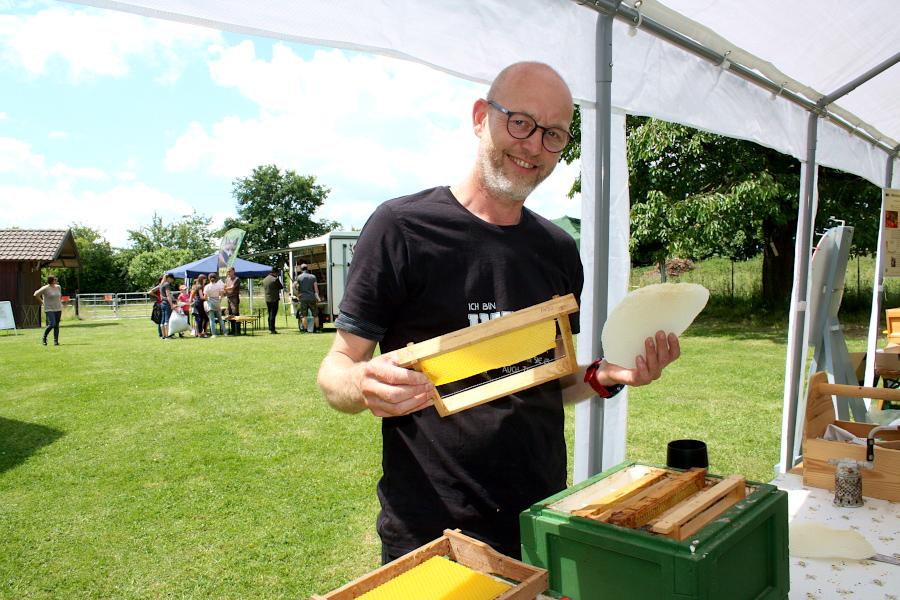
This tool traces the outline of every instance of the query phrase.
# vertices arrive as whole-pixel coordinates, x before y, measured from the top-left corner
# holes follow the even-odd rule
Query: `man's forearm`
[[[317,381],[320,388],[323,392],[328,403],[337,410],[348,413],[358,413],[366,408],[364,399],[357,383],[359,369],[363,368],[363,363],[354,362],[351,358],[340,352],[330,351],[323,360],[320,366]]]

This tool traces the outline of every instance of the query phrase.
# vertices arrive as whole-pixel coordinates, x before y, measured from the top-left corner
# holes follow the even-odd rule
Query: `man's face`
[[[235,276],[235,271],[233,268],[229,268],[227,272],[228,277],[234,278]]]
[[[538,129],[527,139],[516,139],[509,134],[507,127],[508,115],[484,103],[481,109],[481,128],[476,124],[480,139],[477,163],[485,186],[491,193],[521,203],[545,179],[551,174],[561,154],[548,151],[542,144],[543,129]],[[569,130],[572,114],[572,102],[567,90],[557,79],[542,72],[520,75],[499,90],[494,100],[512,112],[526,113],[534,118],[539,125]],[[476,106],[476,120],[480,116]]]

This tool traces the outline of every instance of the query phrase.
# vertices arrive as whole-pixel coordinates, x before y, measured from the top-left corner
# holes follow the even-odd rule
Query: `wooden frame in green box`
[[[650,598],[657,600],[731,600],[742,598],[783,600],[788,597],[789,577],[787,494],[772,485],[748,482],[755,490],[687,540],[680,542],[662,536],[578,517],[548,507],[553,504],[635,463],[626,462],[534,505],[520,515],[522,561],[549,570],[549,590],[576,600],[599,598],[604,600]]]

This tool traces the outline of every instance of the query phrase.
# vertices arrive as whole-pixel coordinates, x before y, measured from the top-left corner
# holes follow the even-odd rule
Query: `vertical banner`
[[[224,279],[228,268],[233,266],[245,235],[245,230],[234,228],[227,231],[221,240],[218,258],[218,269],[220,278]]]
[[[883,264],[884,268],[884,277],[900,277],[900,189],[884,189],[884,212],[883,216],[884,248]]]

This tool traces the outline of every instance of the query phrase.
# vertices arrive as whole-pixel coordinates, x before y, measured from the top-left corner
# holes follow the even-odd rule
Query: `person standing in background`
[[[166,273],[159,290],[161,298],[162,317],[161,328],[162,337],[164,340],[169,339],[168,323],[176,303],[173,294],[174,275],[170,273]]]
[[[296,279],[294,295],[298,297],[299,303],[300,327],[300,331],[304,332],[308,331],[308,314],[311,310],[314,320],[314,327],[313,331],[318,331],[319,327],[318,308],[318,303],[320,299],[316,276],[309,272],[307,264],[300,264],[301,275]]]
[[[207,299],[208,307],[208,312],[212,337],[216,337],[216,327],[218,326],[220,335],[228,335],[228,331],[225,328],[222,316],[221,301],[225,291],[224,283],[220,281],[217,273],[214,272],[209,274],[209,283],[205,286],[204,293]]]
[[[178,308],[186,318],[190,318],[190,294],[185,284],[179,284],[179,294],[177,298],[177,302]],[[179,332],[179,337],[183,339],[183,333]]]
[[[50,275],[47,280],[47,284],[34,292],[34,297],[36,297],[43,307],[46,315],[47,326],[43,333],[42,344],[46,346],[48,333],[52,330],[54,334],[54,345],[59,346],[59,327],[62,309],[61,295],[61,288],[57,283],[57,277]]]
[[[267,307],[268,315],[268,326],[270,334],[278,334],[275,324],[278,310],[280,294],[283,289],[283,285],[278,276],[278,270],[274,267],[271,272],[263,279],[264,296]]]
[[[206,331],[209,318],[204,306],[205,296],[204,291],[204,287],[206,283],[206,276],[201,274],[197,279],[192,287],[190,298],[195,325],[196,337],[209,337]]]
[[[145,293],[154,300],[154,305],[160,307],[160,314],[161,316],[162,295],[161,297],[160,289],[165,279],[165,275],[160,277],[159,283]],[[158,333],[158,337],[163,338],[162,329],[162,319],[157,325]]]
[[[224,289],[228,304],[228,312],[229,316],[234,317],[239,316],[240,295],[240,280],[236,275],[236,270],[231,266],[227,271]],[[240,324],[236,321],[232,320],[230,324],[232,336],[239,333]]]

